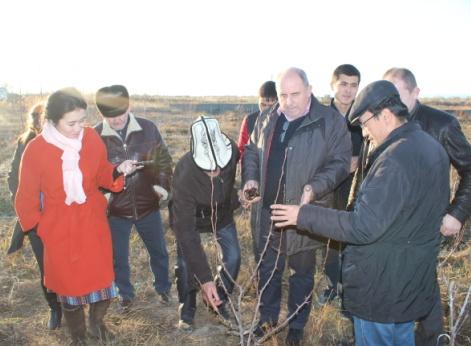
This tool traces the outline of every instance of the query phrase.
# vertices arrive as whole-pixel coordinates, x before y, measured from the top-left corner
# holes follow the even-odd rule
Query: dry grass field
[[[10,256],[6,256],[14,219],[14,213],[11,207],[6,178],[15,144],[15,138],[21,132],[25,111],[40,98],[38,96],[19,97],[15,102],[0,102],[0,212],[0,345],[64,345],[69,341],[65,326],[55,331],[47,331],[48,308],[40,290],[38,269],[27,239],[23,249]],[[178,319],[177,311],[178,305],[175,286],[172,287],[172,302],[165,306],[160,303],[153,289],[147,254],[139,237],[133,232],[131,243],[132,280],[135,284],[137,299],[130,313],[122,315],[117,301],[113,303],[106,318],[108,324],[118,337],[115,345],[239,345],[239,337],[230,332],[198,302],[195,330],[191,333],[178,330],[176,326]],[[134,113],[156,122],[170,149],[174,162],[189,148],[188,126],[198,115],[197,105],[203,103],[216,103],[246,104],[255,103],[255,98],[191,98],[135,97],[133,107]],[[470,228],[468,223],[461,239],[451,239],[442,251],[438,270],[443,303],[446,308],[446,328],[449,333],[457,319],[471,283],[471,244],[469,240]],[[350,322],[342,318],[339,303],[321,307],[315,303],[318,293],[324,289],[325,281],[323,277],[322,258],[320,258],[316,277],[314,303],[309,322],[305,331],[305,345],[339,345],[342,340],[352,341]],[[237,210],[236,220],[242,251],[242,265],[238,283],[247,283],[254,265],[247,211]],[[232,138],[236,139],[241,121],[246,112],[236,108],[214,116],[220,120],[221,128]],[[465,111],[471,107],[466,101],[426,100],[447,109],[456,109],[466,134],[471,140],[471,116]],[[456,345],[471,345],[471,320],[468,306],[464,312],[467,317],[461,325],[456,340]],[[253,315],[256,297],[253,289],[249,289],[240,304],[244,321],[248,324]],[[168,229],[168,218],[166,210],[162,209],[172,269],[176,256],[173,233]],[[216,262],[214,241],[209,237],[204,239],[212,264]],[[286,334],[286,329],[267,341],[266,345],[282,345]],[[92,126],[98,119],[96,108],[89,106],[89,121]],[[283,303],[282,317],[287,313]]]

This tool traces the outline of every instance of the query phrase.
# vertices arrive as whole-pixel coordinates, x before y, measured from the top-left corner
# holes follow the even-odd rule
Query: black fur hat
[[[98,90],[96,94],[96,104],[101,114],[105,117],[116,117],[126,113],[129,107],[129,94],[127,90],[124,86],[120,85],[111,85],[113,86],[104,87]]]

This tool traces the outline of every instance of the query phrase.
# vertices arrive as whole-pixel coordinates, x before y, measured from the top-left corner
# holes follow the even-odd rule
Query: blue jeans
[[[383,323],[373,322],[361,319],[353,315],[354,324],[355,342],[355,346],[415,346],[414,337],[414,321],[402,323]]]
[[[169,260],[160,212],[156,211],[138,220],[110,216],[109,221],[112,237],[115,280],[118,287],[120,296],[124,299],[131,299],[135,296],[133,286],[130,281],[129,248],[130,233],[134,224],[138,233],[145,245],[149,254],[150,260],[149,260],[151,269],[154,275],[154,288],[159,293],[169,293],[171,286],[169,279]]]
[[[222,265],[218,266],[218,294],[223,302],[227,301],[227,296],[222,284],[225,287],[228,293],[232,293],[233,288],[239,272],[241,259],[241,254],[235,224],[232,223],[216,231],[216,235],[218,243],[221,248],[222,256],[222,261],[226,270],[225,271]],[[175,272],[178,294],[180,303],[184,303],[188,293],[196,289],[195,285],[190,281],[189,275],[187,265],[178,247],[177,265],[175,267]]]

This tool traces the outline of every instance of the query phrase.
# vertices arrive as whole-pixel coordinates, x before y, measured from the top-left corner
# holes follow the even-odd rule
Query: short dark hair
[[[398,78],[402,80],[406,85],[408,90],[411,91],[417,87],[417,84],[416,79],[414,75],[409,69],[405,68],[400,68],[394,67],[389,69],[384,73],[383,78],[384,79],[386,79],[389,75],[393,78]]]
[[[409,117],[409,112],[407,106],[403,103],[398,95],[394,95],[383,100],[380,104],[375,107],[368,108],[367,111],[371,112],[375,116],[379,115],[383,109],[388,109],[402,122],[406,121]]]
[[[70,87],[59,90],[50,95],[47,100],[45,118],[51,121],[56,125],[62,117],[67,113],[73,111],[77,109],[87,109],[87,104],[84,98],[80,92],[77,89]]]
[[[266,81],[260,86],[259,91],[259,97],[266,98],[272,98],[277,99],[277,95],[275,82],[273,81]]]
[[[361,79],[361,75],[358,69],[354,66],[350,64],[343,64],[341,65],[340,65],[335,69],[333,73],[331,83],[336,82],[339,78],[341,74],[343,74],[349,76],[357,76],[358,78],[358,83],[359,83]]]

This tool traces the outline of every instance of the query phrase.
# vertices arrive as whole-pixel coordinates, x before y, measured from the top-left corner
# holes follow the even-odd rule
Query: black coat
[[[451,165],[455,168],[460,178],[459,184],[452,201],[447,210],[448,213],[457,219],[463,224],[471,213],[471,145],[463,133],[460,125],[458,121],[453,115],[417,102],[411,113],[411,121],[417,122],[423,130],[439,141],[447,153],[449,157]],[[370,146],[368,141],[364,141],[360,155],[359,166],[355,174],[350,201],[350,205],[354,202],[360,185],[367,173],[366,169],[367,165]]]
[[[411,119],[419,123],[423,130],[428,133],[442,144],[448,155],[451,163],[458,173],[460,179],[458,188],[447,212],[456,218],[463,224],[471,213],[471,146],[463,133],[460,125],[457,119],[452,115],[442,111],[429,107],[418,102],[411,114]]]
[[[438,287],[436,276],[436,264],[440,241],[440,224],[449,202],[449,165],[448,156],[441,145],[414,123],[407,123],[392,132],[385,141],[375,150],[370,159],[368,173],[361,186],[352,212],[338,211],[310,205],[301,208],[298,218],[298,226],[311,232],[348,243],[344,256],[343,271],[344,305],[353,315],[366,320],[384,323],[397,323],[416,320],[429,313]]]
[[[36,135],[32,130],[23,142],[20,138],[17,143],[17,146],[12,158],[11,165],[7,180],[10,193],[11,194],[12,204],[14,204],[15,195],[18,187],[19,181],[19,168],[21,160],[22,155],[27,145]],[[23,245],[24,238],[25,234],[22,229],[18,221],[15,224],[9,248],[7,251],[8,255],[20,249]]]
[[[304,186],[310,184],[315,196],[315,204],[326,206],[332,206],[333,193],[335,187],[348,176],[351,158],[351,142],[345,119],[333,108],[320,104],[312,94],[309,112],[288,142],[286,150],[286,158],[284,204],[299,205]],[[279,114],[278,110],[279,104],[276,104],[268,113],[264,113],[258,118],[249,143],[245,148],[244,159],[242,167],[243,184],[249,180],[256,180],[259,184],[259,189],[263,201],[265,188],[267,171],[267,164],[270,152],[270,148]],[[295,228],[291,228],[286,231],[286,249],[288,255],[323,247],[325,245],[324,240],[299,231]],[[263,203],[254,203],[251,208],[251,225],[252,235],[257,248],[261,246],[261,237],[263,233],[261,222],[261,215]]]

